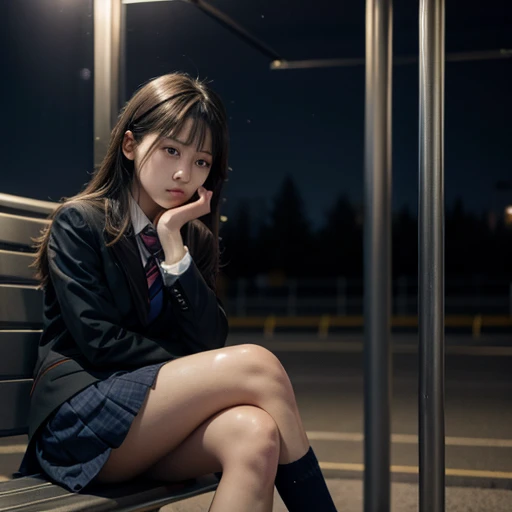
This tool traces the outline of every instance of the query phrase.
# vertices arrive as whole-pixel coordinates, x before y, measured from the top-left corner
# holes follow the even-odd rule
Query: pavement
[[[480,340],[453,338],[446,340],[447,350],[445,361],[445,421],[446,511],[487,512],[512,511],[512,349],[508,340],[499,338]],[[234,334],[230,338],[229,344],[255,343],[265,346],[276,353],[290,376],[306,431],[319,460],[338,509],[343,512],[362,511],[362,479],[364,467],[363,346],[361,335],[330,336],[322,340],[313,335],[283,335],[267,340],[260,335]],[[391,448],[392,512],[418,511],[418,375],[417,338],[407,335],[393,337],[393,367],[391,423]],[[25,441],[23,435],[15,438],[0,439],[0,479],[7,479],[19,464]],[[162,512],[178,512],[207,511],[213,497],[212,493],[165,507]],[[274,512],[286,511],[276,492]]]
[[[507,490],[463,488],[459,487],[447,487],[446,491],[445,510],[449,512],[510,512],[512,508],[512,491]],[[358,480],[328,479],[327,484],[337,508],[338,512],[363,512],[363,489],[362,482]],[[393,483],[391,490],[391,505],[389,511],[394,512],[418,512],[418,486],[414,484],[398,483]],[[213,498],[213,493],[208,493],[188,500],[184,502],[173,504],[162,508],[160,512],[207,512]],[[275,491],[273,512],[286,512],[287,510],[277,493]]]

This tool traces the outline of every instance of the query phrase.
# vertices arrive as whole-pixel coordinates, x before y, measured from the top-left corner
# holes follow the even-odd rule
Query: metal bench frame
[[[33,260],[33,240],[48,223],[46,219],[57,204],[32,200],[0,193],[0,437],[27,434],[27,422],[32,375],[37,353],[37,347],[42,324],[42,292],[38,288],[34,276],[34,270],[29,267]],[[134,481],[118,485],[93,486],[85,493],[72,493],[46,479],[44,475],[34,475],[0,483],[0,511],[41,512],[48,510],[65,512],[118,510],[128,512],[144,511],[149,512],[159,510],[162,506],[194,496],[215,490],[219,480],[214,474],[178,484],[169,484],[162,482]]]

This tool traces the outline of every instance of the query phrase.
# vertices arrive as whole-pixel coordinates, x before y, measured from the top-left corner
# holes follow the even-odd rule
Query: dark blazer
[[[146,279],[135,237],[130,233],[112,247],[106,247],[107,236],[104,232],[105,213],[82,202],[73,202],[61,209],[52,223],[48,247],[49,279],[44,295],[44,321],[34,376],[29,417],[29,439],[57,407],[87,386],[117,371],[135,368],[225,346],[228,329],[226,315],[213,290],[209,288],[194,261],[172,286],[164,288],[164,306],[162,312],[155,321],[147,325],[149,306]]]

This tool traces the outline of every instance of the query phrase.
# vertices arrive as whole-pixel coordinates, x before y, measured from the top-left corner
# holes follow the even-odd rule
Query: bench
[[[28,199],[0,193],[0,437],[17,436],[27,433],[27,419],[33,370],[37,354],[37,346],[42,324],[42,292],[38,290],[33,271],[28,265],[34,260],[32,241],[48,223],[47,218],[56,205],[52,203]],[[91,511],[97,512],[114,510],[135,512],[140,511],[156,511],[168,504],[217,489],[218,479],[214,474],[188,481],[170,485],[162,482],[134,481],[118,485],[98,485],[83,493],[72,493],[46,479],[44,475],[38,474],[0,483],[0,511],[41,512],[49,510],[66,512]]]

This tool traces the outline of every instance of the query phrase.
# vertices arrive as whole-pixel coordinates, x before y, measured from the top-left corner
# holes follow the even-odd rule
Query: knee
[[[276,473],[280,449],[280,437],[278,428],[273,418],[262,409],[252,406],[236,406],[222,413],[225,424],[224,438],[226,442],[221,461],[224,469],[228,466],[245,469],[258,477],[259,481],[273,481]]]
[[[239,346],[242,377],[244,383],[254,390],[269,393],[276,397],[288,397],[294,393],[287,373],[279,360],[273,353],[261,346],[249,344]]]

